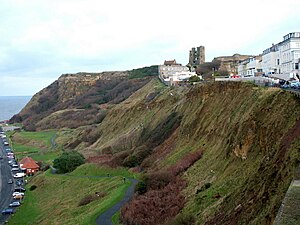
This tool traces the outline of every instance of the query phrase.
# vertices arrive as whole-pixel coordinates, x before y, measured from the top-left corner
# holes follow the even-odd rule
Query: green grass
[[[27,190],[31,185],[35,185],[38,187],[33,191],[28,191],[23,205],[19,208],[17,213],[13,216],[9,222],[10,225],[19,224],[73,224],[81,224],[85,225],[96,224],[95,222],[97,217],[123,198],[125,192],[131,184],[130,182],[123,183],[123,180],[121,176],[126,175],[125,170],[110,170],[102,168],[97,169],[94,165],[86,164],[76,169],[72,174],[73,176],[54,175],[47,172],[34,177],[27,186]],[[92,202],[83,206],[77,206],[80,200],[87,195],[95,193],[96,192],[103,192],[107,195],[101,199]],[[85,178],[74,176],[76,175],[80,176],[84,175],[88,176],[105,175],[108,173],[115,176],[108,178]],[[91,173],[87,173],[89,167],[91,169]],[[29,217],[28,213],[32,211],[33,212]]]
[[[27,222],[29,221],[33,221],[36,217],[37,218],[40,212],[39,208],[38,208],[36,203],[36,199],[33,192],[27,191],[26,194],[26,196],[22,202],[22,206],[17,208],[16,212],[13,217],[11,217],[9,225],[10,224],[31,224]]]
[[[46,131],[32,132],[23,131],[19,132],[10,134],[10,138],[14,141],[12,145],[16,155],[17,159],[21,159],[26,156],[32,157],[35,161],[43,161],[47,163],[51,164],[54,159],[59,155],[60,151],[51,147],[53,147],[51,141],[56,135],[56,131]]]
[[[124,168],[119,168],[113,169],[106,167],[101,167],[94,164],[84,164],[72,172],[71,175],[78,176],[82,176],[86,175],[93,176],[107,176],[108,174],[111,176],[131,177],[138,178],[139,175],[134,173],[129,172],[128,169]]]
[[[41,141],[48,147],[50,148],[52,147],[51,140],[56,134],[56,131],[45,131],[33,132],[23,131],[18,133],[20,136],[26,139]]]
[[[120,212],[115,213],[112,217],[112,223],[115,225],[121,225],[120,218]]]

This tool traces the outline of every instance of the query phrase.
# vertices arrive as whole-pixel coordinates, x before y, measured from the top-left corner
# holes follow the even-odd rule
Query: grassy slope
[[[28,191],[23,205],[9,222],[9,224],[90,224],[95,224],[96,217],[122,198],[125,190],[129,187],[130,183],[128,182],[124,184],[122,177],[124,175],[132,176],[125,170],[109,170],[104,168],[100,168],[90,164],[85,164],[77,169],[72,173],[73,177],[57,175],[53,175],[49,173],[39,175],[30,181],[28,186],[35,185],[38,187],[33,191]],[[92,194],[98,191],[107,194],[102,199],[94,201],[84,206],[78,206],[79,201],[88,194]],[[84,175],[93,176],[106,176],[108,172],[113,178],[87,178],[75,177]]]
[[[188,180],[189,184],[185,192],[187,203],[182,213],[194,215],[198,224],[213,224],[222,221],[223,224],[237,223],[258,224],[256,223],[271,224],[292,178],[298,156],[297,150],[298,146],[291,148],[282,148],[285,136],[289,136],[289,129],[294,126],[300,112],[299,100],[290,94],[278,89],[256,87],[251,84],[233,83],[220,84],[216,83],[211,85],[194,87],[190,92],[180,89],[171,89],[162,87],[158,82],[154,81],[109,112],[106,118],[97,129],[103,133],[90,150],[86,148],[87,154],[98,154],[103,148],[110,146],[114,152],[123,151],[138,143],[141,133],[141,127],[151,130],[172,112],[177,112],[183,116],[181,124],[172,140],[172,144],[166,145],[164,150],[155,156],[150,156],[145,160],[149,160],[150,170],[154,170],[174,164],[187,153],[200,149],[204,150],[204,157],[185,173],[184,177]],[[150,102],[146,101],[148,94],[156,91],[160,92],[158,96]],[[211,183],[211,187],[206,190],[197,192],[206,183]]]
[[[11,135],[11,139],[13,144],[13,147],[17,157],[20,159],[24,157],[25,156],[29,156],[33,158],[34,160],[39,161],[51,162],[52,160],[58,156],[59,152],[58,150],[52,149],[53,145],[52,147],[51,139],[55,137],[56,135],[56,131],[47,131],[31,132],[21,131],[23,132],[18,132]]]
[[[289,130],[296,124],[300,111],[299,100],[290,94],[278,89],[270,89],[254,87],[250,84],[234,83],[217,83],[206,86],[198,86],[189,91],[180,88],[174,89],[164,87],[156,80],[154,80],[125,101],[111,109],[102,123],[95,128],[101,134],[96,142],[88,148],[86,143],[80,144],[78,148],[87,155],[97,155],[105,148],[109,146],[113,152],[125,151],[143,143],[139,142],[145,133],[150,132],[174,111],[182,116],[181,126],[165,142],[153,150],[153,154],[146,158],[148,170],[157,170],[174,164],[188,153],[200,149],[204,151],[203,158],[196,162],[183,176],[189,182],[185,192],[187,203],[181,213],[194,216],[198,224],[271,224],[275,216],[293,175],[299,155],[297,141],[290,148],[289,143],[294,139],[289,139],[292,135]],[[65,142],[72,142],[82,138],[84,127],[74,131],[67,130],[68,136],[60,141]],[[157,97],[148,101],[149,94],[158,92]],[[202,189],[205,183],[212,184],[208,189]],[[67,209],[59,214],[68,217]]]

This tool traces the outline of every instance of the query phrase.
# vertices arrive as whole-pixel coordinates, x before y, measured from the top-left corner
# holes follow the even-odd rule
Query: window
[[[277,65],[281,64],[280,63],[280,59],[277,59]]]
[[[299,63],[295,63],[295,70],[298,70],[299,68]]]

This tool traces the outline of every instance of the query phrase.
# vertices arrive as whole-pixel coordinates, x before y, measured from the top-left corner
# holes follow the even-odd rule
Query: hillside
[[[184,207],[181,202],[174,206],[178,208],[175,215],[182,209],[180,214],[196,220],[198,224],[272,224],[281,202],[293,176],[293,172],[299,162],[299,125],[298,118],[300,107],[298,99],[288,93],[276,88],[259,88],[251,84],[237,83],[216,83],[204,86],[197,86],[190,89],[171,89],[163,87],[158,81],[154,80],[125,101],[111,109],[102,123],[95,127],[89,127],[75,131],[73,137],[62,140],[71,148],[76,148],[90,158],[91,162],[98,162],[104,164],[132,167],[140,166],[142,170],[147,171],[147,178],[159,171],[169,171],[170,168],[182,163],[182,159],[197,151],[203,151],[202,158],[176,176],[184,179],[188,183],[179,188],[184,198]],[[138,223],[148,224],[138,220],[138,215],[147,215],[150,210],[146,207],[136,207],[140,204],[148,205],[152,203],[149,199],[157,199],[155,191],[163,191],[174,177],[162,177],[165,184],[158,188],[149,186],[146,193],[136,198],[134,202],[125,209],[124,216],[134,214]],[[158,211],[153,210],[154,215],[148,215],[150,219],[156,215],[164,221],[173,216],[163,212],[170,207],[169,202]],[[160,224],[161,221],[147,221],[151,224]]]
[[[128,167],[138,171],[143,171],[143,181],[138,186],[138,193],[130,203],[122,209],[121,215],[123,224],[272,224],[300,160],[300,125],[299,118],[300,108],[299,99],[281,89],[257,87],[249,83],[213,83],[195,86],[190,88],[180,87],[174,89],[163,86],[157,79],[137,78],[140,85],[125,98],[105,106],[105,117],[95,123],[93,121],[75,129],[60,129],[57,141],[67,149],[75,149],[87,156],[87,161],[103,165]],[[59,120],[61,112],[55,107],[45,114],[37,112],[35,119],[38,129],[60,127],[53,122]],[[78,113],[73,109],[82,110],[76,103],[81,104],[83,98],[75,98],[65,110],[72,115]],[[26,118],[26,111],[31,108],[29,104],[19,115],[28,128],[31,119]],[[94,113],[100,113],[103,107],[93,105]],[[47,88],[40,94],[39,99],[47,93]],[[54,86],[48,89],[57,90]]]
[[[26,130],[40,130],[52,128],[60,128],[65,127],[74,128],[85,125],[97,123],[101,122],[106,114],[106,108],[110,105],[116,104],[121,102],[131,95],[135,91],[142,87],[157,74],[157,66],[152,66],[128,71],[119,71],[96,73],[88,73],[66,74],[59,77],[59,79],[33,96],[31,100],[24,108],[21,112],[13,117],[9,122],[22,122]]]

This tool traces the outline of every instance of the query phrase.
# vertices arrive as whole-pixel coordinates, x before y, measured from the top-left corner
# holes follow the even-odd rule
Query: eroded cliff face
[[[177,222],[185,218],[200,224],[272,224],[282,200],[300,160],[299,151],[300,146],[299,135],[300,126],[299,122],[300,108],[299,100],[289,93],[277,88],[263,88],[244,83],[214,83],[187,88],[168,89],[154,79],[152,81],[123,102],[111,108],[102,122],[98,125],[77,129],[72,137],[62,140],[67,147],[81,151],[92,162],[96,163],[130,167],[142,169],[148,177],[145,181],[147,188],[146,192],[136,197],[122,212],[125,224],[129,221],[141,224],[162,224],[169,220],[168,214],[160,214],[171,208],[179,213]],[[150,213],[145,205],[155,204],[158,196],[168,199],[174,197],[168,195],[168,190],[173,193],[176,189],[177,196],[184,194],[185,198],[156,205]],[[173,177],[168,177],[167,173],[159,174],[160,171],[169,171],[179,166],[184,171]],[[200,158],[194,162],[193,153],[203,152]],[[161,186],[153,188],[151,179],[155,179]],[[176,183],[179,178],[187,181],[186,186],[181,182]],[[135,219],[128,218],[128,215],[135,215]],[[191,158],[192,163],[182,160]],[[147,217],[154,220],[143,220]]]
[[[66,74],[62,75],[57,81],[58,81],[58,90],[59,101],[64,102],[68,101],[72,99],[75,99],[75,97],[82,95],[90,88],[96,85],[97,81],[109,81],[119,79],[126,79],[128,76],[128,72],[124,71],[111,71],[113,72],[91,73],[86,73]]]
[[[90,73],[64,74],[56,81],[33,96],[30,102],[23,108],[21,112],[12,118],[10,122],[22,122],[26,130],[36,130],[67,127],[72,128],[78,127],[83,125],[100,123],[106,114],[106,104],[116,104],[126,99],[134,92],[151,80],[153,78],[147,76],[143,78],[130,79],[128,71],[112,71],[114,72]]]

